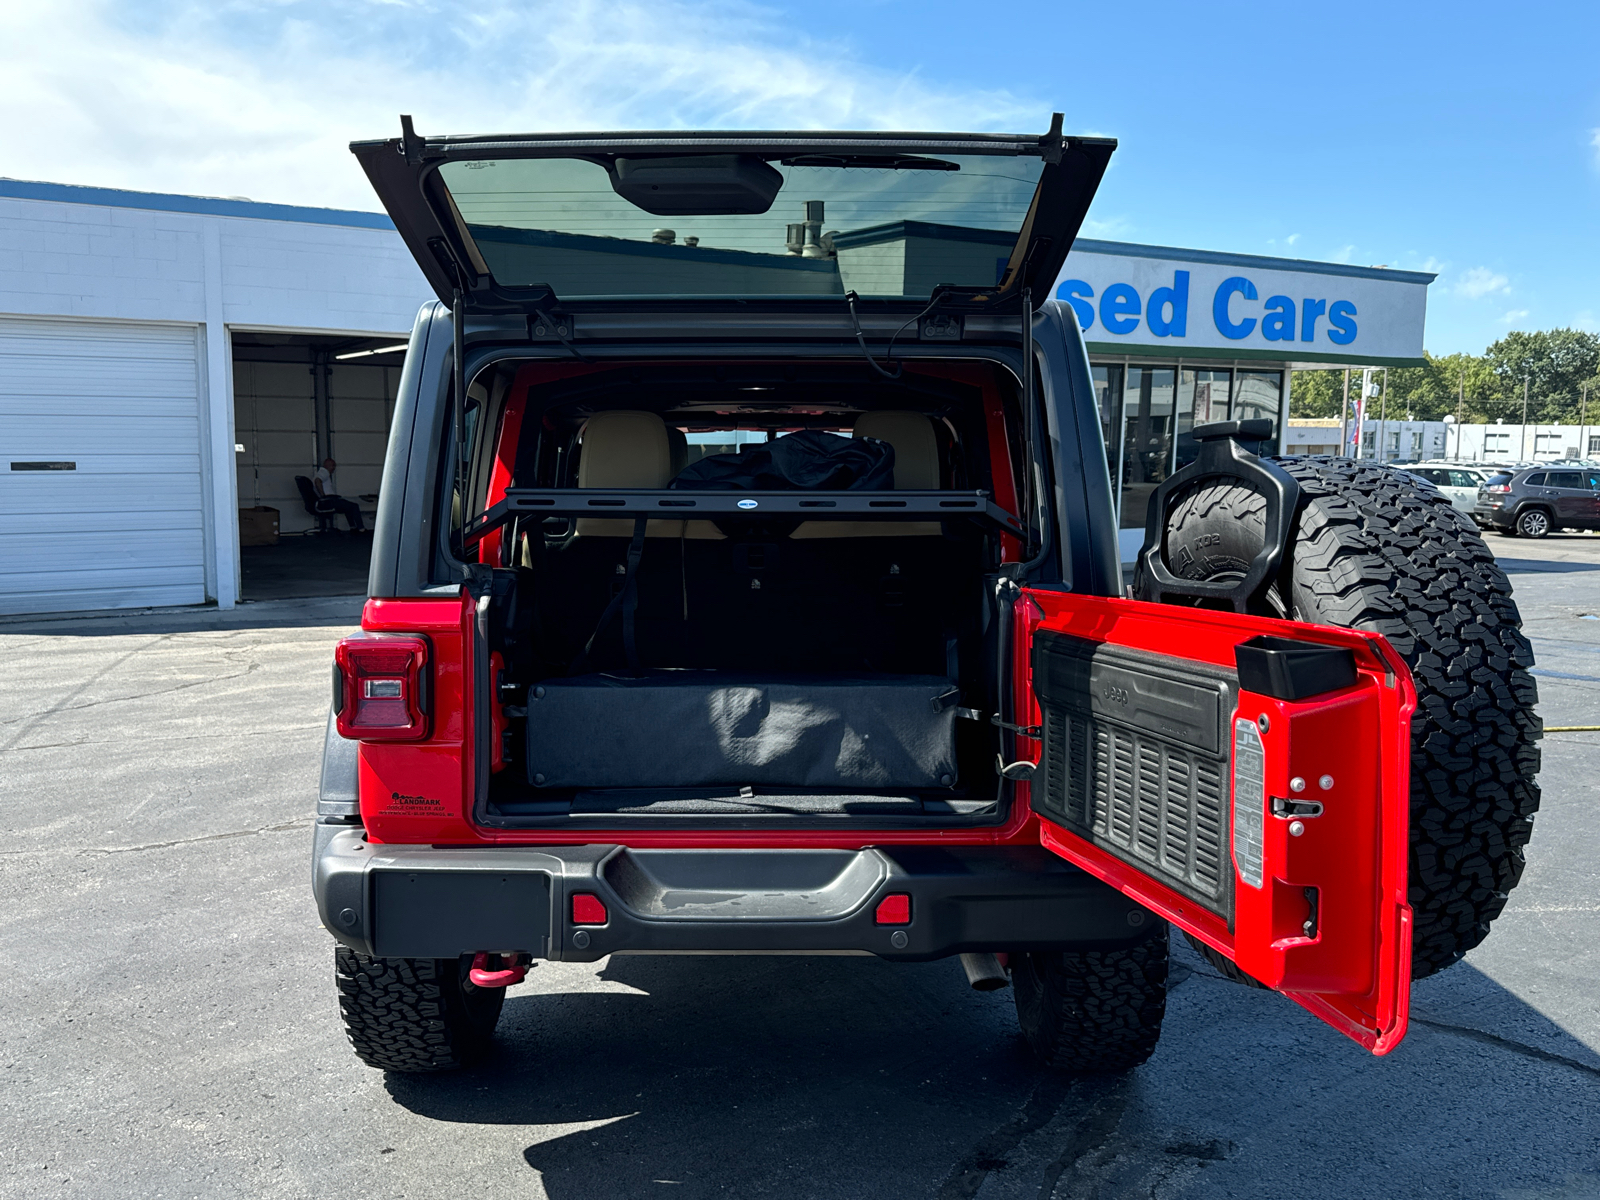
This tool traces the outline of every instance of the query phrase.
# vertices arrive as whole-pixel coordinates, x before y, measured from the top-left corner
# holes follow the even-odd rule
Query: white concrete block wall
[[[234,600],[237,563],[236,504],[249,505],[256,485],[235,454],[237,414],[227,346],[231,329],[405,337],[431,291],[399,237],[381,216],[0,181],[0,316],[76,317],[129,322],[186,322],[198,326],[204,353],[202,428],[196,444],[208,482],[204,492],[207,594],[225,606]],[[345,493],[376,492],[383,448],[377,413],[388,416],[381,367],[378,383],[357,372],[345,401],[333,390],[336,457],[348,458],[352,471],[339,485]],[[274,442],[264,449],[272,482],[263,488],[261,501],[303,516],[291,477],[314,465],[306,455]],[[309,376],[302,367],[306,413],[277,414],[268,437],[311,435]]]
[[[1444,457],[1466,461],[1553,461],[1567,459],[1600,459],[1600,423],[1587,425],[1570,425],[1528,424],[1525,438],[1522,424],[1466,424],[1450,431]]]

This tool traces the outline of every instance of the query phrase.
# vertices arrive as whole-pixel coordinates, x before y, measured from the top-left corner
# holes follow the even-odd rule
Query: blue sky
[[[44,0],[0,7],[0,104],[11,116],[0,175],[363,208],[376,206],[344,146],[350,139],[395,133],[397,112],[412,111],[423,131],[468,132],[514,129],[802,126],[1042,130],[1051,110],[1065,111],[1068,130],[1114,136],[1121,142],[1086,233],[1130,241],[1435,270],[1426,343],[1433,352],[1478,351],[1509,328],[1600,327],[1597,217],[1600,195],[1600,4],[1164,4],[982,4],[921,0],[811,0],[807,3],[447,0],[162,0]]]

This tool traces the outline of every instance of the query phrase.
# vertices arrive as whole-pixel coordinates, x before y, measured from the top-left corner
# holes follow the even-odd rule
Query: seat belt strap
[[[637,606],[637,571],[645,538],[647,519],[639,516],[635,522],[633,534],[627,554],[625,579],[621,595],[624,651],[630,673],[636,675],[640,674],[640,665],[635,636],[635,618]]]
[[[627,553],[623,587],[612,597],[573,668],[573,674],[586,670],[596,641],[618,611],[622,610],[624,650],[630,672],[639,674],[639,662],[635,638],[634,621],[637,604],[637,569],[641,558],[648,518],[640,517],[635,520],[633,533]]]

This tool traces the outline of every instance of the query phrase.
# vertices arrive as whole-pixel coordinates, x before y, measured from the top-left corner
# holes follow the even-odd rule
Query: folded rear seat
[[[721,785],[827,789],[950,788],[956,784],[955,728],[957,685],[946,677],[903,675],[765,675],[699,670],[655,670],[636,676],[594,674],[548,679],[532,688],[528,704],[527,757],[529,782],[539,788],[659,788]]]

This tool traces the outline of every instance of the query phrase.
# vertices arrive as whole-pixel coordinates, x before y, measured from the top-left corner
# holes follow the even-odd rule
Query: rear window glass
[[[1032,156],[968,155],[900,156],[898,166],[818,165],[776,159],[764,165],[782,179],[761,175],[777,188],[766,212],[725,215],[655,215],[618,192],[638,185],[615,183],[615,167],[583,158],[524,158],[447,162],[438,171],[490,271],[500,285],[548,286],[562,299],[772,296],[841,296],[851,289],[864,296],[926,298],[938,284],[992,287],[1000,281],[1045,165]]]
[[[1512,477],[1509,473],[1502,473],[1491,474],[1484,482],[1482,486],[1503,486],[1508,485]]]

